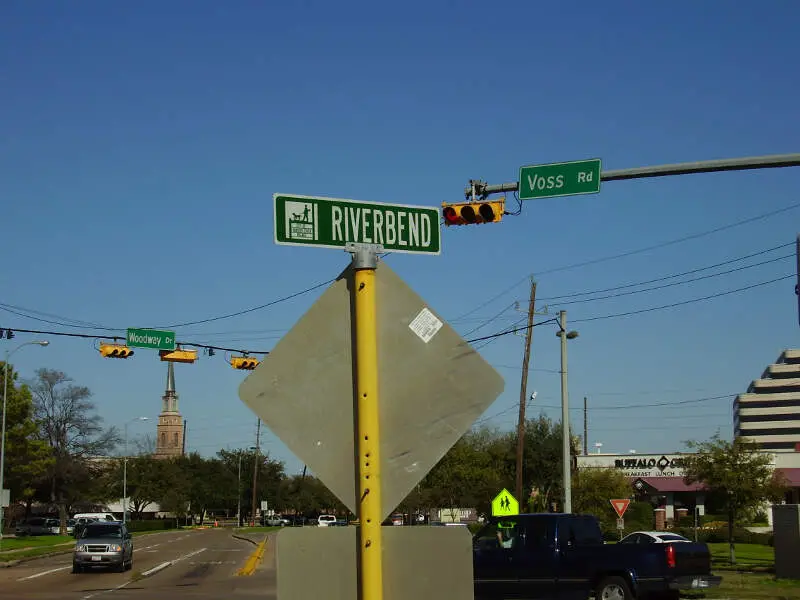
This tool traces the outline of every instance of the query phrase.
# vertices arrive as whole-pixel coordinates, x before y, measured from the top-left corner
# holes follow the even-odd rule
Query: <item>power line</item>
[[[800,207],[800,202],[798,202],[778,209],[708,230],[684,236],[649,246],[617,254],[552,268],[536,272],[537,277],[547,274],[555,273],[619,259],[689,241],[701,238],[774,216]],[[480,304],[475,308],[463,314],[462,316],[470,315],[495,301],[525,282],[529,280],[529,276],[525,276],[503,291]]]
[[[490,324],[498,319],[510,309],[514,307],[516,303],[514,302],[504,308],[498,313],[494,316],[488,319],[484,320],[477,326],[462,334],[465,337],[477,331]]]
[[[163,326],[163,328],[169,329],[212,322],[243,315],[267,308],[275,305],[295,298],[333,283],[337,279],[330,279],[299,291],[263,304],[234,312],[214,317],[192,321],[172,324]]]
[[[729,295],[772,284],[784,280],[797,276],[794,273],[766,281],[735,289],[717,293],[706,296],[649,308],[584,318],[574,319],[573,323],[585,322],[629,316],[662,310],[718,298]]]
[[[631,290],[603,296],[598,296],[591,298],[585,298],[573,300],[569,300],[557,303],[557,306],[562,306],[615,298],[649,292],[668,288],[713,278],[729,274],[772,263],[789,258],[795,258],[795,254],[789,254],[783,256],[752,264],[738,267],[721,272],[708,274],[682,281],[674,282],[637,290]]]
[[[526,331],[530,328],[526,325],[521,327],[517,327],[485,336],[465,341],[468,343],[473,343],[497,338],[503,336],[523,331]],[[531,326],[534,327],[557,321],[554,317],[547,320],[535,323]]]
[[[795,245],[795,242],[790,242],[750,254],[710,265],[639,282],[625,284],[584,292],[575,292],[568,294],[559,295],[547,297],[542,299],[544,301],[550,301],[564,299],[570,299],[578,297],[603,293],[660,282],[704,271],[749,259],[758,256],[772,252],[776,250]]]

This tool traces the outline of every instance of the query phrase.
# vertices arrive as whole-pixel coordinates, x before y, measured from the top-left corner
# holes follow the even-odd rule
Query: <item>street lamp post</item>
[[[559,331],[555,334],[561,339],[561,391],[562,413],[562,457],[563,467],[562,471],[563,503],[563,513],[572,513],[571,490],[571,444],[570,435],[567,378],[567,341],[578,337],[578,331],[566,331],[566,311],[562,310],[559,314]]]
[[[33,341],[22,343],[14,349],[5,353],[2,417],[2,426],[0,434],[0,545],[2,544],[5,504],[4,484],[5,486],[4,475],[5,449],[7,402],[8,372],[9,358],[18,350],[27,345],[36,345],[44,347],[49,346],[49,341],[45,340]]]
[[[142,416],[130,420],[124,424],[124,449],[125,455],[123,459],[123,523],[127,523],[127,472],[128,450],[128,425],[135,422],[145,421],[149,418]]]

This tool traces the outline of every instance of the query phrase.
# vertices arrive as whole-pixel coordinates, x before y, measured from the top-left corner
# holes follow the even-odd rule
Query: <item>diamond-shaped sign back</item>
[[[381,444],[382,518],[386,518],[459,438],[503,391],[504,381],[500,375],[383,262],[376,269]],[[353,273],[349,266],[243,382],[239,389],[240,397],[301,461],[305,463],[352,512],[356,513],[356,470],[351,298]]]

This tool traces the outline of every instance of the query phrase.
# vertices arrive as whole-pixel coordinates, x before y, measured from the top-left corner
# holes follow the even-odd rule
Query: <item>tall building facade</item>
[[[763,450],[782,452],[791,451],[800,452],[800,349],[790,349],[782,352],[777,361],[766,368],[759,379],[751,381],[746,393],[738,395],[734,401],[734,434],[753,441]]]
[[[178,395],[175,387],[174,362],[168,362],[168,368],[166,389],[162,399],[162,409],[158,419],[155,458],[167,458],[182,455],[184,450],[184,428],[183,419],[179,411],[178,402]]]

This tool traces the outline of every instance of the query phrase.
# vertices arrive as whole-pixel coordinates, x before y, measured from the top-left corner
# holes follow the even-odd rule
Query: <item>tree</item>
[[[746,511],[754,509],[759,504],[767,500],[778,501],[785,491],[785,483],[777,472],[772,469],[770,455],[762,452],[754,442],[738,437],[731,442],[722,439],[717,433],[707,441],[702,442],[690,441],[685,444],[696,453],[684,456],[684,479],[687,484],[699,482],[705,485],[710,492],[718,494],[721,503],[728,516],[728,539],[731,564],[736,564],[734,538],[734,524],[737,517]]]
[[[154,455],[156,448],[156,440],[154,436],[150,434],[144,434],[135,437],[132,441],[137,454],[140,455]]]
[[[483,428],[468,432],[457,441],[421,482],[421,488],[425,490],[425,497],[429,507],[437,507],[448,509],[476,507],[480,513],[488,511],[491,500],[503,487],[509,485],[507,471],[504,467],[504,462],[512,451],[506,435],[487,428]]]
[[[148,456],[139,456],[128,459],[127,470],[127,492],[129,500],[128,509],[134,519],[140,519],[148,506],[159,501],[166,493],[168,487],[173,485],[165,462]],[[122,458],[114,461],[113,466],[107,471],[106,482],[108,493],[118,498],[122,498],[124,489],[123,478],[124,467]]]
[[[86,500],[100,492],[96,484],[101,478],[102,464],[97,459],[108,455],[119,443],[120,439],[115,427],[104,429],[101,417],[96,414],[90,391],[87,387],[71,384],[72,380],[64,372],[40,368],[36,373],[36,379],[31,387],[33,394],[34,416],[39,429],[39,438],[47,444],[53,460],[45,474],[48,491],[48,499],[58,507],[62,534],[66,531],[67,509],[76,500]]]
[[[239,450],[220,450],[217,454],[218,459],[227,471],[233,477],[233,481],[228,500],[228,507],[235,509],[237,502],[237,489],[241,492],[242,515],[252,513],[253,475],[256,453],[252,450],[237,449]],[[270,507],[275,507],[278,500],[280,486],[285,477],[285,470],[283,462],[272,459],[269,455],[258,452],[258,459],[257,490],[256,497],[259,509],[261,500],[267,501]],[[239,464],[241,456],[241,477],[239,481]]]
[[[563,495],[562,472],[562,428],[560,423],[555,423],[543,414],[537,418],[527,420],[525,428],[525,438],[523,462],[523,482],[525,490],[530,490],[530,510],[547,510],[553,501],[559,501]],[[577,456],[579,443],[577,438],[571,436],[570,452],[572,457]],[[507,470],[512,476],[515,469],[515,455],[509,454]],[[510,444],[516,445],[516,434],[508,434]],[[520,498],[520,505],[524,505],[526,499]]]
[[[625,475],[619,471],[612,468],[585,468],[574,472],[572,480],[572,494],[573,512],[594,515],[603,523],[609,526],[616,521],[617,515],[610,503],[610,499],[628,499],[632,494],[632,488],[631,483]]]
[[[7,404],[4,485],[10,491],[12,499],[23,499],[29,507],[35,492],[35,482],[44,476],[53,461],[47,444],[37,437],[38,428],[34,418],[34,409],[31,391],[27,385],[16,385],[17,374],[11,365],[8,365],[8,395]],[[0,376],[4,375],[5,364],[0,361]]]

